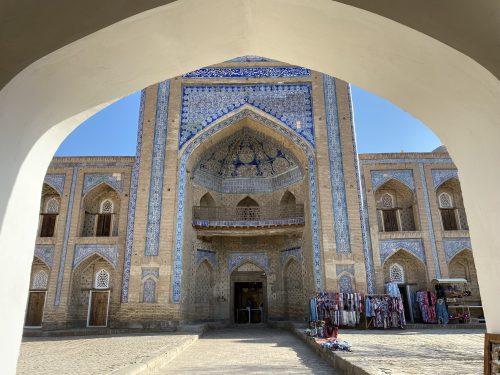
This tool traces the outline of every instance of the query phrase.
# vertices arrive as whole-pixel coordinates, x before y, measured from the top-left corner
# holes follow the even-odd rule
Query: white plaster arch
[[[180,0],[173,3],[138,14],[78,40],[38,60],[14,77],[0,92],[0,166],[2,173],[0,198],[0,251],[5,252],[15,244],[21,251],[9,270],[0,276],[0,294],[10,302],[8,310],[1,310],[0,329],[4,341],[9,341],[7,349],[0,352],[5,374],[14,373],[22,329],[22,319],[29,282],[28,276],[36,230],[36,215],[42,181],[51,157],[61,142],[77,124],[116,99],[155,82],[210,64],[243,55],[259,55],[304,66],[336,76],[386,98],[417,117],[431,127],[446,145],[460,171],[464,197],[467,203],[471,234],[474,239],[475,257],[488,332],[500,333],[500,303],[495,296],[499,280],[497,254],[500,238],[496,225],[500,218],[500,197],[495,193],[500,181],[500,175],[484,172],[496,170],[500,152],[495,143],[500,137],[500,83],[489,71],[467,56],[433,38],[393,21],[358,8],[328,0],[216,0],[210,1]],[[17,224],[21,212],[26,219],[22,230]],[[26,228],[32,228],[32,236],[22,235]]]

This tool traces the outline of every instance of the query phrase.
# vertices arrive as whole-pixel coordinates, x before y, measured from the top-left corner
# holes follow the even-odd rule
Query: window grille
[[[390,281],[393,282],[400,283],[404,283],[405,280],[404,275],[404,270],[402,266],[397,263],[395,263],[390,266]]]
[[[34,274],[32,284],[32,289],[39,289],[37,290],[47,289],[48,279],[48,275],[46,271],[40,270]]]
[[[101,203],[101,208],[100,213],[105,214],[109,214],[113,213],[113,203],[111,200],[107,199]]]
[[[393,199],[391,195],[387,193],[385,193],[382,197],[381,202],[382,200],[382,207],[385,208],[393,208]]]
[[[352,278],[347,275],[343,274],[339,279],[339,291],[342,293],[353,293]]]
[[[109,287],[110,276],[108,272],[104,269],[102,269],[96,273],[95,280],[95,288],[98,289],[108,289]]]
[[[59,203],[57,199],[58,198],[53,197],[48,200],[46,204],[45,213],[52,214],[57,214],[59,211]]]
[[[453,203],[450,195],[446,193],[441,193],[439,196],[439,202],[440,208],[448,209],[453,207]]]

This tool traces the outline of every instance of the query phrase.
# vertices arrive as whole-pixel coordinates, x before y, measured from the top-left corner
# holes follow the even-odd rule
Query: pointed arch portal
[[[500,136],[500,81],[484,66],[495,66],[469,52],[471,56],[429,36],[438,34],[421,32],[373,13],[334,1],[320,0],[311,5],[310,0],[298,0],[285,3],[281,0],[227,0],[200,2],[180,0],[115,23],[71,43],[61,42],[61,48],[40,58],[15,76],[0,90],[0,122],[2,129],[0,152],[2,175],[0,199],[0,250],[3,254],[14,247],[20,249],[16,260],[0,277],[0,292],[5,300],[13,301],[0,320],[2,339],[10,342],[0,357],[6,374],[14,373],[21,334],[22,320],[32,254],[32,236],[23,235],[30,227],[35,234],[39,192],[50,159],[61,142],[78,124],[117,98],[161,80],[245,54],[265,56],[334,75],[388,99],[420,119],[433,129],[446,145],[460,170],[464,195],[471,213],[469,217],[488,331],[500,333],[500,307],[496,287],[499,282],[497,247],[500,236],[495,226],[481,224],[499,222],[500,200],[496,190],[500,182],[500,175],[489,172],[496,170],[500,152],[496,144]],[[24,211],[26,219],[24,227],[17,226],[16,216]],[[82,51],[88,52],[82,60]]]

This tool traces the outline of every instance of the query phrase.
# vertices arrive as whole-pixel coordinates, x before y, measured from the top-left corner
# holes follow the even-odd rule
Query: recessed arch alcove
[[[20,250],[17,259],[1,277],[0,290],[5,299],[11,301],[9,310],[2,313],[0,330],[10,343],[1,354],[6,373],[14,373],[32,257],[32,245],[37,223],[36,216],[44,173],[52,155],[65,136],[83,120],[117,98],[155,82],[241,55],[259,55],[307,67],[339,77],[384,97],[413,114],[432,128],[447,146],[461,173],[463,192],[468,209],[471,234],[474,239],[475,258],[489,332],[500,333],[500,303],[497,299],[499,234],[495,224],[499,222],[500,198],[497,193],[500,177],[495,172],[500,155],[496,142],[500,137],[500,83],[493,74],[469,56],[423,33],[378,15],[333,1],[321,0],[313,3],[308,0],[285,2],[280,0],[199,2],[183,0],[133,16],[67,45],[41,58],[14,77],[0,92],[0,123],[2,127],[0,154],[2,177],[0,200],[0,247],[2,254],[15,246]],[[17,225],[20,212],[26,219],[24,229]],[[30,227],[32,235],[25,235]]]

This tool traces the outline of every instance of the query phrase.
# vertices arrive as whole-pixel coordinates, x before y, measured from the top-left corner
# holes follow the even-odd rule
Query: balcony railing
[[[270,206],[258,207],[234,207],[218,206],[214,207],[198,206],[193,206],[193,226],[202,228],[213,227],[257,227],[276,226],[299,225],[304,225],[304,207],[302,203],[297,205]]]

